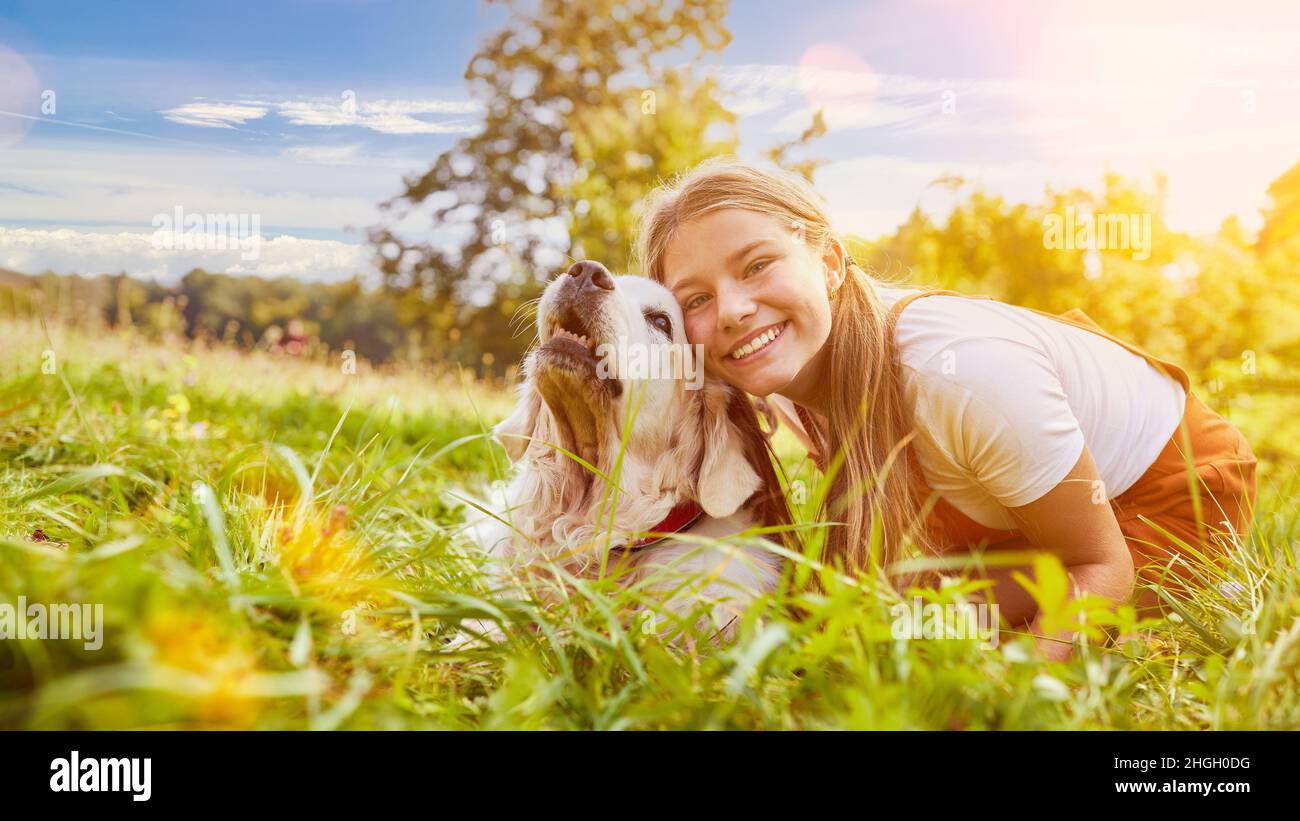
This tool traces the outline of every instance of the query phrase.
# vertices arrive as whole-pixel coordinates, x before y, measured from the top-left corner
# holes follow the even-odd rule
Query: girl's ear
[[[847,274],[847,257],[842,243],[837,237],[829,237],[826,249],[822,256],[822,261],[824,266],[828,296],[833,299],[843,284]]]
[[[521,437],[535,437],[542,403],[540,395],[529,376],[520,387],[518,403],[512,413],[493,428],[493,436],[505,449],[511,462],[516,462],[525,454],[532,443],[530,439]]]
[[[723,518],[734,514],[762,485],[761,479],[748,460],[743,431],[729,413],[733,388],[709,379],[702,390],[702,454],[696,489],[697,500],[706,513],[715,518]]]

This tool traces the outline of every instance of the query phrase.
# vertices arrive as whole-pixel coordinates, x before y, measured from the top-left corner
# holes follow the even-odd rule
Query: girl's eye
[[[704,304],[708,298],[706,294],[700,294],[689,299],[684,307],[687,310],[691,310]]]
[[[748,270],[747,274],[752,275],[760,272],[766,268],[771,260],[763,259],[755,262]]]

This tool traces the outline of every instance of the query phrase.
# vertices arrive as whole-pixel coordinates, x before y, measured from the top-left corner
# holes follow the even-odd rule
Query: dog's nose
[[[593,287],[611,291],[615,289],[612,276],[606,267],[597,261],[585,260],[576,263],[566,272],[575,278],[582,289]]]

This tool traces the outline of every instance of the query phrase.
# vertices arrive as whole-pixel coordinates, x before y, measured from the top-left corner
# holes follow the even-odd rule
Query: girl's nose
[[[756,305],[743,291],[738,289],[725,288],[719,290],[715,297],[718,308],[717,319],[720,329],[730,329],[741,326],[756,311]]]

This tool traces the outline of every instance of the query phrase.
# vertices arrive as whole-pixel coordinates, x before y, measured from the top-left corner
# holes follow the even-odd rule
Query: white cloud
[[[923,118],[934,119],[933,112],[938,106],[910,106],[878,101],[855,101],[821,106],[828,129],[833,133],[852,130],[908,123]],[[771,132],[778,134],[793,134],[801,132],[809,126],[817,109],[811,105],[791,110],[771,126]]]
[[[913,208],[918,206],[933,218],[943,219],[953,204],[952,193],[931,185],[939,176],[953,174],[985,186],[994,193],[1002,194],[1016,201],[1034,201],[1041,198],[1044,186],[1050,183],[1092,184],[1096,178],[1064,175],[1058,170],[1036,160],[1021,160],[990,163],[963,161],[927,161],[898,156],[877,155],[836,160],[819,170],[817,188],[826,198],[833,223],[837,229],[873,239],[891,231],[906,220]]]
[[[356,144],[335,146],[312,146],[308,145],[291,147],[283,152],[286,157],[297,161],[331,166],[351,164],[357,157],[360,146]]]
[[[40,147],[28,143],[6,151],[12,164],[3,181],[12,187],[0,192],[0,224],[103,230],[150,231],[153,216],[180,206],[197,213],[257,213],[266,230],[339,239],[353,239],[333,233],[370,226],[384,217],[377,204],[401,191],[401,175],[425,169],[430,161],[419,154],[373,156],[359,151],[349,159],[335,152],[336,165],[321,166],[305,155],[293,161],[279,154],[225,154],[209,157],[187,148],[130,144],[106,146],[74,142]]]
[[[168,109],[162,112],[166,119],[181,124],[210,128],[232,128],[236,125],[245,125],[247,121],[259,119],[265,116],[269,110],[265,105],[258,103],[233,103],[197,101]]]
[[[262,240],[257,247],[257,259],[246,260],[247,252],[238,248],[223,250],[166,249],[155,242],[153,234],[126,232],[86,232],[67,229],[50,230],[0,227],[0,267],[27,273],[45,272],[92,274],[125,272],[137,276],[173,281],[197,266],[212,272],[255,275],[265,277],[289,276],[306,280],[337,281],[359,274],[373,277],[369,248],[333,240],[313,240],[284,235]]]
[[[1204,88],[1225,85],[1223,81],[1188,76],[1165,86],[1156,95],[1147,84],[1134,82],[1131,76],[1089,73],[1048,78],[935,78],[877,72],[866,68],[851,70],[799,65],[745,64],[719,67],[716,75],[733,111],[743,118],[767,117],[766,131],[779,135],[796,133],[806,127],[817,108],[823,108],[831,134],[883,127],[896,134],[960,137],[1026,137],[1096,128],[1098,122],[1152,123],[1160,134],[1166,133],[1163,124],[1187,95],[1200,95]],[[1284,85],[1271,81],[1255,89],[1259,91],[1285,91]],[[960,116],[944,115],[945,104]],[[1273,105],[1284,104],[1283,98],[1273,98]]]
[[[289,101],[278,104],[276,111],[293,125],[324,126],[356,126],[381,133],[398,135],[419,134],[450,134],[472,132],[476,123],[462,119],[437,122],[420,119],[415,115],[462,115],[477,112],[481,106],[471,101],[427,100],[393,100],[357,101],[351,97],[338,100],[305,100]]]
[[[858,70],[812,66],[747,64],[720,68],[718,76],[721,86],[728,94],[732,110],[742,117],[770,116],[769,132],[780,135],[798,133],[808,126],[815,111],[822,108],[831,133],[882,127],[909,133],[935,129],[945,92],[960,96],[973,95],[991,97],[1025,90],[1022,85],[997,81],[941,80],[875,72],[865,68]]]
[[[480,103],[466,100],[400,99],[359,100],[350,92],[345,92],[339,99],[321,98],[289,100],[277,102],[226,102],[199,100],[161,111],[164,117],[173,122],[207,128],[231,128],[264,117],[273,111],[293,125],[321,127],[351,126],[391,135],[430,134],[458,134],[473,131],[477,126],[476,121],[464,118],[481,110]],[[422,118],[430,115],[453,116],[437,122]]]

